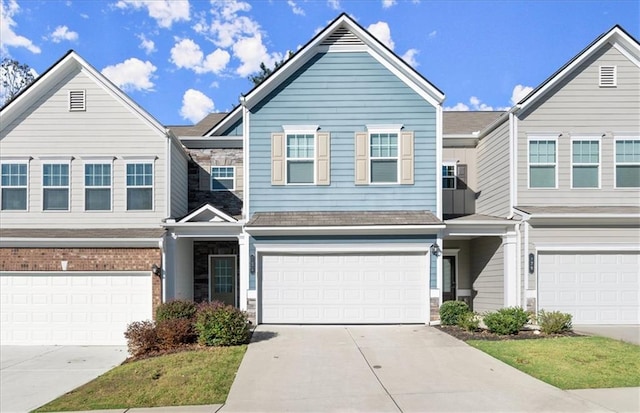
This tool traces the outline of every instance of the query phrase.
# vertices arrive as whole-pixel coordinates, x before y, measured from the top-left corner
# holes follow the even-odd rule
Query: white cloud
[[[305,11],[300,7],[292,0],[288,0],[287,3],[291,8],[293,13],[297,15],[301,15],[303,16],[305,15]]]
[[[144,62],[136,58],[131,58],[115,65],[105,67],[101,73],[119,87],[126,91],[130,90],[134,91],[139,90],[149,91],[153,90],[154,84],[151,80],[153,73],[158,69],[151,62],[147,61]]]
[[[327,3],[330,8],[334,10],[338,10],[341,8],[340,1],[338,0],[327,0]]]
[[[386,9],[387,8],[389,8],[395,5],[396,5],[397,1],[395,0],[382,0],[382,7]]]
[[[123,10],[131,7],[137,10],[142,8],[146,8],[151,18],[155,19],[159,26],[165,28],[170,28],[174,22],[181,21],[189,21],[190,17],[189,0],[119,0],[114,6]]]
[[[8,47],[23,47],[35,54],[41,53],[41,49],[37,46],[29,39],[14,32],[17,25],[13,18],[20,11],[20,7],[15,0],[9,0],[6,2],[3,0],[0,3],[0,53],[4,55],[8,53]]]
[[[241,61],[241,65],[236,70],[237,74],[244,77],[245,77],[260,70],[260,64],[263,63],[268,67],[274,66],[275,62],[282,60],[283,56],[279,53],[273,53],[269,54],[262,41],[261,35],[258,34],[250,38],[242,38],[233,45],[233,54]]]
[[[139,48],[144,50],[147,55],[148,55],[156,51],[155,43],[151,40],[146,38],[147,37],[143,34],[139,34],[137,37],[139,38],[141,42],[139,46]]]
[[[471,96],[469,99],[469,105],[460,102],[455,105],[451,107],[445,107],[444,110],[451,111],[467,111],[471,110],[476,111],[505,111],[511,109],[508,107],[495,107],[488,105],[475,96]]]
[[[368,26],[367,30],[380,41],[390,49],[393,50],[395,45],[391,37],[389,25],[385,22],[380,21],[380,22],[375,23]]]
[[[184,93],[183,98],[182,106],[180,110],[180,114],[183,118],[195,123],[199,121],[214,110],[214,101],[200,91],[193,89],[189,89]]]
[[[412,49],[407,50],[402,56],[402,59],[411,66],[415,68],[417,68],[419,64],[416,60],[415,57],[420,52],[416,49]]]
[[[510,104],[514,105],[516,104],[532,91],[533,91],[533,87],[528,86],[524,86],[519,84],[514,87],[514,88],[512,92],[512,96],[510,100]]]
[[[192,70],[198,74],[212,72],[217,74],[223,71],[226,67],[230,60],[230,54],[225,50],[217,49],[205,57],[199,45],[190,39],[181,39],[171,50],[171,57],[170,61],[175,64],[178,68],[184,68]]]
[[[79,38],[78,33],[73,31],[69,31],[68,26],[58,26],[51,34],[49,37],[53,43],[59,43],[65,40],[73,42]]]
[[[451,107],[445,107],[444,110],[447,111],[468,111],[471,109],[465,104],[460,102],[455,105]]]
[[[432,30],[434,31],[431,31],[428,35],[429,38],[433,38],[437,35],[437,31],[436,30]]]

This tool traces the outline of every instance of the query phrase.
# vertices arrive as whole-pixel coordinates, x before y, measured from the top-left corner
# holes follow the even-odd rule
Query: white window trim
[[[83,157],[83,165],[82,169],[83,175],[83,194],[82,199],[83,211],[89,213],[96,213],[113,212],[113,206],[114,190],[113,186],[114,174],[113,157],[108,158],[100,157]],[[95,164],[108,165],[111,167],[109,188],[110,192],[110,202],[108,210],[86,210],[86,189],[97,189],[101,188],[104,189],[107,187],[101,186],[86,186],[86,174],[85,169],[86,165],[97,165]]]
[[[444,190],[456,190],[457,188],[457,162],[453,161],[444,161],[442,164],[443,168],[445,166],[453,166],[454,168],[454,173],[453,177],[454,181],[454,185],[453,188],[446,188],[445,189],[444,184],[442,188]],[[443,183],[445,178],[452,178],[449,176],[444,176],[443,174],[442,179]]]
[[[282,128],[285,135],[290,134],[316,134],[319,128],[319,125],[282,125]]]
[[[634,141],[636,140],[640,140],[640,136],[621,136],[619,135],[614,138],[613,157],[613,170],[614,182],[613,180],[614,189],[619,190],[630,190],[637,191],[639,187],[617,187],[617,165],[640,165],[640,163],[634,162],[617,162],[617,156],[616,149],[618,141],[626,141],[630,140]]]
[[[126,160],[124,170],[125,198],[125,203],[124,208],[127,213],[146,213],[155,211],[155,183],[156,179],[155,164],[154,160],[157,158],[154,156],[152,157],[122,157]],[[145,210],[132,210],[128,209],[128,190],[130,187],[127,183],[127,166],[131,164],[142,164],[151,164],[152,168],[152,182],[151,186],[133,186],[130,188],[147,188],[151,187],[152,191],[151,198],[151,209]]]
[[[529,136],[527,139],[527,179],[528,189],[533,190],[551,190],[558,189],[558,168],[558,154],[559,150],[558,141],[558,135],[537,135],[535,136]],[[555,173],[555,183],[554,187],[531,187],[530,176],[531,167],[530,156],[530,143],[533,141],[554,141],[556,150],[555,151],[555,162],[552,164],[548,163],[544,164],[543,163],[535,164],[537,166],[554,165]]]
[[[367,152],[369,165],[368,166],[368,185],[396,185],[400,184],[401,167],[400,156],[402,152],[402,146],[401,130],[403,126],[402,124],[390,124],[386,125],[366,125],[367,133]],[[395,157],[376,157],[371,156],[371,134],[384,134],[386,133],[390,134],[392,133],[397,135],[397,152]],[[397,171],[396,172],[396,182],[372,182],[372,161],[375,159],[394,159],[395,158]]]
[[[617,87],[617,65],[601,65],[599,66],[598,77],[598,86],[602,88],[613,88]],[[612,79],[612,84],[606,84],[602,82],[603,78],[602,76],[602,72],[603,68],[612,68],[613,72],[612,76],[613,80]]]
[[[571,165],[570,170],[570,185],[571,189],[580,190],[588,190],[601,189],[601,185],[602,157],[602,145],[601,136],[596,136],[583,135],[579,136],[571,137],[570,144],[571,145],[570,152],[570,161]],[[590,163],[574,163],[573,158],[573,143],[580,141],[598,141],[598,164]],[[574,187],[573,175],[574,171],[574,166],[597,166],[598,170],[598,182],[596,187]],[[556,147],[556,153],[557,151],[557,145]]]
[[[295,130],[293,129],[286,129],[284,136],[284,142],[285,178],[285,185],[290,186],[312,186],[317,185],[317,144],[318,139],[317,136],[317,128],[315,125],[312,127],[316,127],[316,130],[307,129],[306,131],[302,129]],[[288,153],[288,135],[297,135],[295,134],[313,135],[313,158],[289,158]],[[307,161],[311,160],[313,163],[313,182],[307,183],[289,183],[289,170],[288,166],[290,160],[297,161]]]
[[[26,165],[26,186],[24,187],[26,190],[26,208],[23,210],[0,210],[4,213],[23,213],[29,211],[30,198],[29,194],[30,172],[30,163],[31,157],[11,157],[7,158],[0,158],[0,166],[6,164],[22,164]],[[2,199],[2,189],[6,187],[3,187],[1,181],[1,174],[0,177],[0,206]],[[21,186],[9,186],[6,188],[24,188]]]
[[[212,165],[210,171],[210,190],[213,192],[222,192],[235,191],[236,189],[236,167],[234,166],[220,165]],[[219,189],[214,189],[213,186],[213,180],[216,179],[213,175],[213,168],[228,168],[232,169],[234,175],[230,178],[232,180],[232,186],[231,188]],[[229,179],[229,178],[222,178],[225,179]]]
[[[54,156],[50,157],[39,157],[45,162],[41,162],[41,201],[42,199],[41,208],[42,212],[49,213],[65,213],[71,211],[71,202],[72,180],[72,174],[71,157],[57,157]],[[44,165],[55,165],[57,164],[64,165],[68,165],[68,184],[66,187],[60,186],[44,186]],[[67,210],[49,210],[45,209],[44,201],[44,193],[46,188],[67,188],[68,193]]]

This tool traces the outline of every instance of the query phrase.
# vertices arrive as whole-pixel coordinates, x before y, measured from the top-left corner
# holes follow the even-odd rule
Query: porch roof
[[[300,211],[296,212],[263,212],[255,213],[246,227],[330,227],[353,226],[426,226],[443,224],[431,211],[341,211],[337,212],[331,211]]]
[[[115,228],[71,229],[7,229],[3,228],[0,232],[0,239],[11,238],[35,238],[39,239],[50,238],[63,238],[67,239],[71,238],[82,239],[109,239],[122,238],[126,239],[143,238],[147,239],[152,238],[161,238],[165,232],[164,228],[150,229],[124,228],[113,229]]]

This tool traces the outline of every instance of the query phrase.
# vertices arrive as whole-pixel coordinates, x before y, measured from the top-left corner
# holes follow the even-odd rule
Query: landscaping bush
[[[478,331],[480,328],[480,319],[477,313],[469,311],[459,316],[457,325],[461,328],[467,331]]]
[[[248,343],[250,336],[250,332],[248,320],[246,313],[232,306],[217,302],[203,303],[199,305],[196,315],[195,327],[198,337],[198,343],[209,346],[228,346]]]
[[[501,335],[517,334],[527,322],[529,317],[528,313],[521,308],[517,307],[502,308],[496,312],[488,313],[484,316],[483,320],[489,330],[494,333]]]
[[[158,350],[158,339],[154,323],[151,321],[136,321],[128,325],[124,335],[127,340],[128,349],[130,354],[133,356],[138,356],[146,354],[150,352]]]
[[[193,320],[195,317],[197,306],[193,301],[183,300],[172,300],[167,302],[166,302],[159,305],[156,310],[156,320],[157,322],[174,319],[186,319]]]
[[[440,315],[440,323],[443,325],[457,325],[459,320],[460,316],[466,313],[470,312],[468,305],[462,301],[445,301],[441,306],[439,311]]]
[[[546,334],[556,334],[566,332],[572,330],[572,315],[567,313],[563,313],[559,311],[545,312],[544,310],[540,310],[537,320],[541,331]]]
[[[172,319],[167,319],[157,322],[156,327],[156,332],[159,347],[164,350],[170,350],[178,348],[186,344],[192,344],[195,340],[195,334],[192,320],[184,318],[174,318]]]

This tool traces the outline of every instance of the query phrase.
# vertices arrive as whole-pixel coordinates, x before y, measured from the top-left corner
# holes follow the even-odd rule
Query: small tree
[[[271,73],[284,64],[284,62],[288,60],[293,54],[291,51],[288,51],[286,56],[281,60],[275,63],[274,68],[268,68],[263,61],[260,65],[260,71],[258,74],[249,76],[249,80],[256,86],[266,79]]]
[[[21,64],[17,61],[9,58],[4,58],[0,64],[0,98],[3,106],[17,95],[22,90],[35,80],[34,71],[26,64]]]

